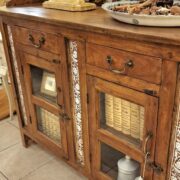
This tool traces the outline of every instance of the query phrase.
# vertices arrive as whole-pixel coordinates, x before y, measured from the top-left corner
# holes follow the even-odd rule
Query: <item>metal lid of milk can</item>
[[[138,177],[136,177],[135,180],[142,180],[144,179],[140,176]]]
[[[126,174],[133,174],[137,171],[139,170],[139,163],[138,163],[130,158],[130,157],[126,155],[125,157],[119,160],[117,164],[118,164],[118,171],[123,173]]]

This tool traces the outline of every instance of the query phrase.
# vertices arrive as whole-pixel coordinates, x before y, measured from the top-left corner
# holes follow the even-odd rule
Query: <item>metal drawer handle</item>
[[[41,47],[45,42],[45,38],[42,36],[39,40],[39,44],[36,44],[34,38],[30,33],[29,35],[29,40],[34,47],[37,48],[41,48]]]
[[[153,133],[152,132],[148,132],[144,143],[144,149],[143,147],[144,154],[148,153],[148,145],[149,141],[153,138]]]
[[[107,56],[106,61],[109,65],[109,69],[113,72],[119,74],[126,74],[128,68],[133,68],[134,66],[134,64],[132,60],[128,60],[125,64],[124,62],[124,67],[123,68],[118,70],[119,69],[114,69],[112,68],[113,60],[111,56]]]
[[[145,157],[144,158],[144,163],[142,171],[142,176],[143,180],[145,176],[146,167],[149,162],[148,162],[150,158],[151,155],[150,150],[149,152],[147,148],[149,147],[147,146],[149,141],[152,139],[153,135],[153,133],[152,132],[148,132],[145,140],[143,149]]]

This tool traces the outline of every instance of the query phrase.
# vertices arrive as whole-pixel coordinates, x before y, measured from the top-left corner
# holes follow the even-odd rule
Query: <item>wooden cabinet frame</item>
[[[61,13],[51,12],[56,18],[48,17],[48,10],[41,9],[40,7],[35,7],[46,13],[43,13],[39,19],[38,14],[30,15],[26,11],[19,13],[19,9],[10,8],[2,11],[0,19],[1,23],[1,29],[3,33],[3,37],[5,48],[6,56],[10,72],[11,81],[13,82],[14,97],[15,97],[17,106],[19,106],[18,110],[19,122],[23,143],[26,147],[29,138],[30,138],[39,143],[48,146],[48,143],[44,144],[35,138],[28,127],[23,127],[20,109],[18,93],[13,66],[13,60],[7,30],[7,25],[14,26],[18,26],[37,30],[43,32],[59,34],[58,35],[63,46],[59,51],[61,54],[61,59],[66,59],[66,56],[64,38],[75,39],[80,42],[79,51],[81,55],[81,62],[79,66],[81,73],[80,73],[82,93],[83,106],[85,107],[83,112],[84,116],[83,124],[84,132],[84,141],[86,142],[85,151],[86,159],[85,170],[76,164],[74,145],[73,122],[71,121],[66,122],[68,144],[69,159],[69,163],[78,169],[81,169],[84,173],[90,177],[91,173],[90,172],[89,162],[91,160],[91,148],[89,151],[89,139],[92,139],[93,134],[88,134],[88,122],[86,109],[88,105],[88,97],[86,92],[94,92],[91,88],[86,88],[86,73],[99,78],[136,90],[143,93],[145,89],[150,89],[157,92],[156,97],[159,98],[158,117],[155,153],[155,163],[161,165],[163,172],[159,174],[155,173],[154,174],[153,180],[165,180],[168,168],[168,160],[172,120],[173,109],[176,84],[177,66],[180,61],[179,54],[179,39],[173,38],[179,33],[174,27],[171,32],[161,29],[160,31],[155,28],[136,28],[140,30],[135,32],[133,26],[116,26],[113,20],[107,27],[104,23],[104,17],[102,24],[101,17],[99,23],[101,25],[96,28],[93,23],[95,21],[88,21],[88,25],[84,20],[81,26],[76,26],[75,22],[67,21],[61,21],[59,17],[63,17],[63,12]],[[162,74],[161,83],[158,85],[137,79],[133,79],[127,76],[120,76],[85,63],[86,56],[85,47],[86,42],[94,43],[103,46],[140,54],[163,59],[162,60]],[[19,59],[19,50],[36,56],[38,54],[41,58],[46,59],[50,57],[48,52],[41,52],[25,46],[15,43],[17,59]],[[67,97],[64,101],[66,111],[71,118],[71,107],[70,102]],[[69,80],[67,75],[63,79],[64,88],[69,86]],[[91,132],[91,124],[92,114],[97,113],[93,111],[89,117],[89,129]],[[63,68],[64,73],[68,74],[69,68],[66,64]],[[67,88],[66,96],[70,97],[69,89]],[[21,64],[19,61],[19,69],[21,72]],[[21,79],[23,79],[23,74],[21,73]],[[91,107],[91,97],[89,103]],[[88,20],[86,13],[84,14]],[[23,90],[25,95],[26,96],[25,90]],[[98,147],[98,140],[96,144]],[[91,96],[95,97],[92,93]],[[54,150],[51,147],[49,149]],[[169,165],[171,160],[169,159]],[[89,80],[87,84],[89,85]],[[30,113],[28,113],[29,118]]]
[[[52,147],[54,149],[61,151],[61,154],[68,158],[67,141],[66,126],[66,122],[62,119],[60,120],[61,134],[61,139],[62,147],[57,144],[57,145],[50,139],[39,131],[37,127],[38,122],[37,120],[35,106],[37,106],[49,111],[57,116],[60,116],[60,114],[64,113],[64,109],[59,108],[64,106],[64,98],[68,98],[63,94],[67,91],[66,90],[67,87],[61,87],[63,86],[61,77],[63,76],[62,72],[62,68],[61,64],[56,64],[52,62],[48,62],[48,61],[39,57],[36,57],[32,55],[22,52],[20,54],[21,60],[22,65],[23,63],[24,79],[26,87],[26,91],[28,95],[29,104],[30,110],[32,116],[31,119],[33,119],[32,123],[34,136],[41,141]],[[57,105],[52,104],[49,102],[32,94],[32,78],[30,70],[30,66],[32,66],[36,67],[40,69],[46,70],[50,72],[55,74],[56,84],[57,88]],[[62,91],[60,93],[58,89]]]
[[[98,177],[101,179],[105,178],[105,175],[102,176],[102,173],[99,172],[100,164],[99,165],[101,155],[100,154],[99,142],[103,142],[129,156],[143,165],[144,159],[145,153],[144,155],[144,150],[145,140],[148,132],[152,132],[153,136],[149,144],[148,145],[147,150],[150,151],[150,157],[149,161],[154,162],[155,145],[156,139],[157,120],[158,106],[158,98],[124,87],[108,82],[92,76],[88,76],[89,111],[89,122],[91,137],[90,135],[91,141],[92,165],[92,169],[94,177]],[[99,125],[99,118],[100,120],[99,114],[100,110],[99,109],[99,92],[107,93],[117,97],[123,98],[129,101],[133,102],[142,106],[145,108],[145,114],[143,140],[141,147],[136,147],[132,144],[128,142],[124,139],[113,134],[111,132],[101,128]],[[145,178],[149,180],[153,178],[153,170],[147,167],[147,170],[145,174]]]

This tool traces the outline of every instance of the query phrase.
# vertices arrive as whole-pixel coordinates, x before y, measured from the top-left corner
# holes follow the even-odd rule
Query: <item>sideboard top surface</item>
[[[40,6],[29,6],[25,7],[12,7],[8,8],[4,7],[0,7],[0,15],[8,16],[18,18],[37,21],[42,22],[58,25],[63,25],[63,26],[75,29],[80,30],[91,32],[97,32],[97,33],[113,35],[121,37],[127,37],[139,40],[142,40],[175,45],[180,45],[180,28],[164,28],[146,27],[131,25],[119,22],[113,19],[101,8],[97,8],[96,10],[84,12],[70,12],[58,10],[50,9],[46,9]]]

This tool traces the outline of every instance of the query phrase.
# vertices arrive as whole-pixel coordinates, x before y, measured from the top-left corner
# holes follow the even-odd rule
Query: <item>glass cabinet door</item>
[[[61,108],[63,101],[63,93],[62,95],[63,89],[62,79],[63,73],[62,75],[63,70],[62,63],[61,64],[59,59],[59,62],[57,59],[55,64],[53,60],[48,60],[28,54],[24,53],[21,53],[23,60],[25,74],[27,77],[28,82],[27,82],[29,85],[28,89],[29,93],[35,97],[36,97],[56,106],[58,106]]]
[[[144,161],[146,152],[150,152],[149,161],[153,161],[154,159],[155,142],[157,121],[158,98],[118,85],[90,76],[89,75],[88,80],[89,110],[89,116],[91,135],[92,157],[93,158],[92,162],[99,160],[99,162],[92,166],[96,168],[94,170],[95,176],[100,178],[111,179],[117,179],[117,161],[121,158],[127,155],[140,164],[142,169]],[[113,165],[109,164],[103,160],[105,156],[109,156],[114,159]],[[153,173],[151,169],[147,167],[148,171],[146,171],[145,177],[152,177]],[[106,151],[108,148],[111,155],[109,155]],[[117,160],[115,157],[117,156]]]
[[[65,113],[64,102],[64,97],[65,99],[64,92],[65,92],[64,87],[62,83],[63,70],[62,69],[62,65],[57,59],[55,64],[54,61],[45,59],[25,53],[21,53],[21,58],[23,58],[23,64],[25,79],[27,80],[26,84],[26,88],[28,93],[29,107],[30,105],[32,124],[35,137],[42,142],[43,142],[52,149],[57,152],[61,152],[65,157],[68,157],[67,145],[66,124],[65,120],[69,119]]]
[[[100,155],[100,172],[102,172],[102,174],[105,174],[104,179],[112,179],[117,180],[118,176],[118,162],[124,159],[125,159],[126,154],[123,153],[108,145],[102,142],[99,143]],[[140,163],[132,159],[129,159],[134,162],[135,162],[137,167],[136,171],[135,176],[136,177],[140,176],[140,170],[141,168]],[[123,170],[129,172],[127,171],[131,169],[126,168],[128,169],[125,170],[121,165],[120,169],[121,167]],[[124,178],[125,180],[125,177]]]
[[[145,107],[143,106],[138,104],[120,97],[118,97],[114,95],[102,92],[100,92],[99,95],[99,111],[100,117],[99,115],[100,128],[104,129],[121,138],[134,144],[135,145],[140,147],[142,144],[144,127],[145,113],[144,115]]]
[[[32,94],[36,96],[44,99],[52,103],[56,104],[57,102],[57,93],[56,80],[55,75],[54,73],[44,69],[31,65],[30,64],[30,68],[32,83]]]

